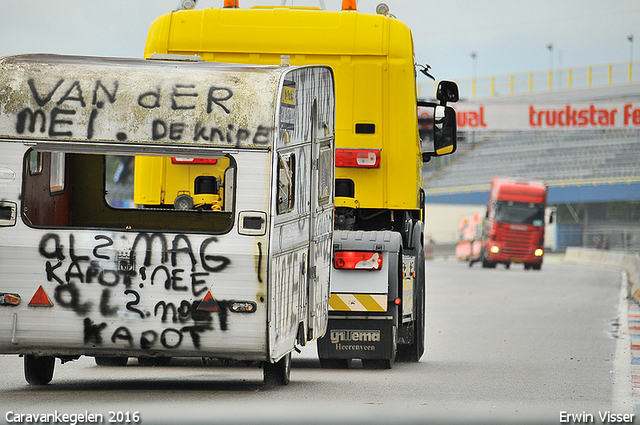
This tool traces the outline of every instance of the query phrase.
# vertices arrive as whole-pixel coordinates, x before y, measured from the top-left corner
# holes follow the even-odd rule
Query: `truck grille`
[[[536,233],[515,230],[509,229],[505,229],[504,236],[504,252],[513,255],[525,255],[530,254],[535,243]]]

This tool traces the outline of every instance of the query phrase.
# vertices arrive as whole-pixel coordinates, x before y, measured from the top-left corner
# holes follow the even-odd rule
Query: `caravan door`
[[[328,67],[305,67],[290,72],[283,83],[278,109],[272,184],[274,192],[270,264],[270,299],[272,304],[270,333],[271,355],[273,360],[277,360],[293,349],[296,343],[303,345],[308,341],[322,336],[326,329],[333,221],[333,131],[334,125],[333,98],[334,94],[332,75]]]
[[[309,265],[308,294],[309,307],[308,312],[308,339],[312,340],[325,334],[328,317],[329,282],[331,269],[332,253],[333,209],[333,188],[334,162],[333,137],[325,126],[318,127],[317,105],[314,104],[312,115],[312,136],[313,166],[311,188],[311,225]]]

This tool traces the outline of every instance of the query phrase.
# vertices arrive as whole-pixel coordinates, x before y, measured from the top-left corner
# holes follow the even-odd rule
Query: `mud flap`
[[[375,319],[333,319],[329,318],[326,335],[317,341],[319,359],[390,359],[395,358],[393,324],[393,320]]]

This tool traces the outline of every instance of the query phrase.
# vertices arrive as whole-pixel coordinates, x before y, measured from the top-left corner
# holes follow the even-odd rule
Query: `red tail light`
[[[343,251],[334,253],[334,267],[337,269],[351,269],[374,270],[381,270],[383,262],[382,254],[378,252]]]
[[[195,158],[184,158],[172,157],[172,164],[217,164],[217,159]]]
[[[335,167],[349,167],[372,168],[380,168],[381,151],[378,149],[345,149],[339,148],[335,150]]]

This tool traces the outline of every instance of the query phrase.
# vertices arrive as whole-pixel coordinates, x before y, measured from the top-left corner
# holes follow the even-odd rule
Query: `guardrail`
[[[583,248],[568,247],[565,254],[564,261],[569,263],[578,264],[593,264],[617,268],[627,273],[630,290],[630,295],[636,302],[640,303],[640,255],[636,253],[620,251],[611,251]]]
[[[640,62],[620,62],[616,63],[579,67],[564,68],[472,78],[456,79],[460,92],[460,98],[472,100],[479,98],[518,95],[524,94],[597,87],[616,84],[631,83],[635,81],[640,81]],[[418,97],[430,98],[434,96],[436,86],[434,82],[429,81],[418,83]]]

